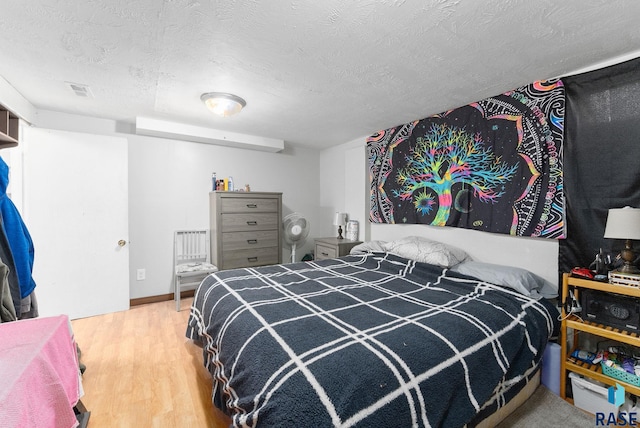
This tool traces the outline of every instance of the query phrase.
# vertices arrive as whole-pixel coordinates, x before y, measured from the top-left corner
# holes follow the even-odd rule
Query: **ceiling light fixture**
[[[246,101],[240,97],[229,93],[211,92],[209,93],[205,93],[201,95],[201,99],[210,111],[219,116],[224,117],[230,116],[239,113],[246,105]]]

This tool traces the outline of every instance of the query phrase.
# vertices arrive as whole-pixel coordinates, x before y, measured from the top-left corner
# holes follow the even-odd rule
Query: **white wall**
[[[337,236],[337,229],[332,224],[334,212],[347,212],[349,220],[357,220],[359,224],[359,241],[368,239],[367,231],[368,227],[368,173],[365,149],[364,138],[360,138],[345,144],[323,150],[320,154],[320,203],[322,214],[322,236]]]
[[[129,188],[130,299],[172,293],[173,233],[175,229],[209,227],[208,194],[211,188],[211,173],[215,171],[219,177],[232,176],[239,187],[250,183],[252,191],[283,192],[283,216],[294,211],[301,212],[309,218],[312,228],[309,238],[302,249],[297,250],[298,259],[313,248],[313,236],[318,236],[316,228],[321,220],[318,198],[320,192],[319,177],[319,151],[289,146],[282,153],[271,153],[136,135],[131,133],[129,128],[113,121],[39,110],[36,123],[38,127],[96,134],[125,136],[128,140]],[[146,280],[136,281],[136,272],[140,267],[146,269]],[[284,247],[283,260],[289,259],[289,249]]]
[[[554,284],[558,284],[558,256],[559,246],[557,240],[518,237],[449,227],[438,227],[422,225],[406,225],[372,224],[368,223],[369,193],[368,161],[366,157],[366,136],[347,143],[324,150],[320,153],[321,195],[321,205],[323,210],[329,213],[336,211],[347,211],[351,216],[356,215],[360,223],[360,240],[383,240],[387,241],[411,235],[418,235],[454,245],[466,250],[471,257],[478,261],[503,264],[527,269],[541,276]],[[358,174],[354,174],[354,169],[358,169],[363,165],[366,170],[361,182],[356,181]],[[356,162],[355,156],[361,156],[362,163]],[[352,210],[353,203],[359,208]]]

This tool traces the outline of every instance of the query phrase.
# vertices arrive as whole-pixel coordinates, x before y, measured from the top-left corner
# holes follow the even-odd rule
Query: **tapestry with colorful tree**
[[[559,239],[565,237],[562,161],[562,153],[565,95],[562,80],[555,79],[536,82],[512,91],[420,120],[378,132],[367,139],[371,192],[370,221],[376,223],[405,223],[460,227],[496,233]]]

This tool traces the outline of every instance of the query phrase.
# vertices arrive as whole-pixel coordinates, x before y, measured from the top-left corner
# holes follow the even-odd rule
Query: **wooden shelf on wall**
[[[1,105],[0,106],[0,148],[14,147],[18,145],[19,137],[19,118],[14,114]]]

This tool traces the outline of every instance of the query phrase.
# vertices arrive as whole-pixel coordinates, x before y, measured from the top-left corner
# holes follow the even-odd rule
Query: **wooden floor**
[[[87,367],[83,377],[84,396],[81,400],[90,413],[89,428],[114,427],[224,427],[224,417],[211,403],[211,378],[203,365],[202,350],[185,337],[186,323],[192,298],[182,300],[182,311],[176,312],[174,300],[137,306],[131,310],[71,321],[76,341],[82,352],[81,361]]]

